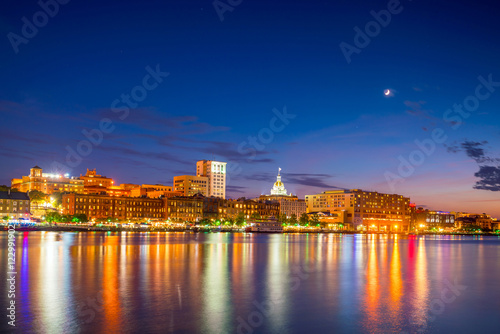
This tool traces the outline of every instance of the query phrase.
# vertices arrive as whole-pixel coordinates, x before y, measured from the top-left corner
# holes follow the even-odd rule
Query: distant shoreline
[[[149,228],[145,229],[137,228],[124,228],[92,227],[84,226],[80,227],[70,226],[62,226],[27,227],[22,227],[16,228],[16,231],[21,232],[99,232],[133,232],[140,233],[163,232],[179,232],[202,233],[243,233],[266,234],[271,234],[269,233],[264,233],[246,232],[242,229],[226,228],[201,228],[196,231],[189,228]],[[437,235],[460,236],[464,235],[473,236],[495,236],[500,237],[499,234],[491,232],[471,233],[461,232],[451,233],[426,232],[415,234],[410,234],[403,232],[394,233],[376,232],[341,231],[329,230],[309,230],[305,229],[286,231],[277,234],[293,234],[297,233],[306,234],[369,234],[392,235],[414,236],[425,235]],[[0,231],[7,232],[7,230],[4,226]]]

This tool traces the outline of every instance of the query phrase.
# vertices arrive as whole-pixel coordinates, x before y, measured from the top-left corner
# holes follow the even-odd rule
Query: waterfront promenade
[[[17,231],[42,231],[65,232],[135,232],[139,233],[158,232],[179,232],[202,233],[240,233],[245,232],[244,227],[218,226],[207,226],[189,225],[183,226],[180,224],[169,226],[141,226],[139,223],[134,226],[99,225],[73,224],[38,224],[33,226],[24,226],[16,228]],[[362,234],[395,235],[484,235],[499,236],[499,232],[490,232],[470,231],[472,232],[458,231],[453,232],[445,231],[438,232],[432,231],[422,231],[418,233],[398,232],[357,231],[347,230],[336,230],[313,227],[307,227],[285,226],[283,233],[304,233],[347,234]],[[2,226],[2,230],[7,231],[7,226]]]

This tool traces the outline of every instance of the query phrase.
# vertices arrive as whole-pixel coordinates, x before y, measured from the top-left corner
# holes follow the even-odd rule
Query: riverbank
[[[69,232],[136,232],[140,233],[163,232],[179,232],[202,233],[240,233],[245,232],[243,228],[231,227],[211,227],[205,226],[187,227],[179,226],[157,227],[148,226],[146,227],[127,227],[105,226],[96,226],[65,224],[66,225],[59,224],[57,225],[50,225],[22,227],[17,227],[16,231],[22,232],[31,231]],[[417,234],[411,234],[404,232],[391,233],[383,232],[370,232],[342,230],[334,230],[311,228],[306,227],[302,228],[292,227],[285,227],[283,233],[310,233],[333,234],[389,234],[414,236],[421,235],[444,235],[457,236],[464,235],[487,236],[500,236],[498,233],[488,232],[430,232],[420,232]],[[3,226],[3,231],[7,231],[7,226]]]

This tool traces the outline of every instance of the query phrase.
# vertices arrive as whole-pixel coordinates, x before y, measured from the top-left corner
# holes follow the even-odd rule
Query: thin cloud
[[[326,183],[325,180],[333,177],[332,175],[326,174],[316,174],[294,173],[287,173],[283,175],[284,181],[291,184],[296,184],[309,186],[314,187],[323,188],[346,189],[341,187],[340,187]]]

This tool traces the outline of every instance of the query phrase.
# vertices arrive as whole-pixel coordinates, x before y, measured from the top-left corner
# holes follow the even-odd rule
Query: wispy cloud
[[[231,185],[227,185],[229,186],[226,186],[226,191],[230,193],[239,193],[243,194],[247,192],[245,191],[247,188],[247,187]]]
[[[197,116],[188,115],[178,116],[161,113],[154,108],[150,107],[139,108],[131,109],[127,112],[114,112],[110,109],[106,108],[96,110],[93,114],[96,119],[108,118],[117,123],[132,125],[141,129],[150,131],[173,132],[181,134],[185,136],[187,135],[206,134],[216,132],[229,131],[229,127],[212,125],[205,122],[201,122]]]
[[[114,154],[118,154],[126,156],[133,159],[137,161],[141,161],[144,159],[148,159],[166,161],[170,162],[174,161],[182,164],[191,166],[192,162],[181,159],[176,155],[171,154],[167,152],[158,151],[152,152],[137,150],[129,147],[111,146],[106,146],[102,145],[96,147],[96,150],[102,151]]]
[[[431,120],[438,121],[440,120],[432,115],[433,111],[429,109],[424,109],[424,105],[428,102],[424,101],[413,101],[407,100],[403,102],[406,107],[407,107],[406,112],[407,113],[411,115]]]
[[[313,187],[333,189],[345,189],[328,183],[325,181],[335,176],[328,174],[319,174],[297,173],[282,173],[282,178],[285,185],[288,184],[303,185]],[[265,182],[272,183],[276,180],[276,174],[266,173],[254,173],[254,174],[243,177],[248,180],[257,181],[261,181]]]
[[[346,189],[336,186],[327,183],[324,181],[335,176],[327,174],[317,174],[295,173],[288,173],[284,174],[283,178],[285,182],[293,184],[305,185],[307,186],[323,188]]]

